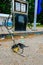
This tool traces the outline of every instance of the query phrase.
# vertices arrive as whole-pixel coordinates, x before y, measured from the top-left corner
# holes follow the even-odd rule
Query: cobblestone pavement
[[[3,41],[5,42],[0,42],[0,65],[43,65],[43,35],[37,35],[33,36],[30,36],[22,39],[18,38],[20,39],[15,39],[15,41],[16,43],[21,42],[27,46],[30,46],[26,48],[24,48],[23,56],[24,55],[26,56],[24,57],[23,57],[17,54],[12,51],[11,46],[14,44],[12,40],[10,41],[5,41],[7,42]]]

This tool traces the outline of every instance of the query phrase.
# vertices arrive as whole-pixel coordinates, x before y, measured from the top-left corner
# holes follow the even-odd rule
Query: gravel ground
[[[26,56],[24,57],[17,54],[12,51],[11,46],[14,44],[12,40],[8,41],[0,42],[0,65],[43,65],[43,35],[39,35],[31,36],[31,35],[25,38],[19,39],[21,38],[16,39],[17,38],[16,36],[15,40],[16,43],[21,42],[25,45],[29,47],[24,48],[24,51],[22,55]]]

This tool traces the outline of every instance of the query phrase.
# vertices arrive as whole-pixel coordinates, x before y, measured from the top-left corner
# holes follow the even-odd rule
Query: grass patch
[[[11,35],[6,35],[5,38],[9,39],[10,37],[11,39]]]
[[[43,25],[39,23],[38,24],[37,22],[36,27],[43,27]],[[34,26],[31,24],[26,25],[30,28],[32,28]]]
[[[35,25],[38,27],[43,27],[43,25],[39,24],[41,25]]]
[[[26,25],[30,28],[32,28],[34,26],[31,24]]]

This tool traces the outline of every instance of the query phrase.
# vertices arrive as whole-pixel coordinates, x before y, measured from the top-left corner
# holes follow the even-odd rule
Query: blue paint
[[[8,22],[7,24],[8,26],[12,26],[12,22]]]
[[[40,14],[42,10],[41,4],[42,2],[42,0],[38,0],[38,7],[37,14]]]
[[[7,23],[7,26],[12,26],[12,22],[10,18]]]

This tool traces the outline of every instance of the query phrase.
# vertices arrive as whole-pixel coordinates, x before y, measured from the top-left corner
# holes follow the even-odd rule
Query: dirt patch
[[[9,39],[2,39],[4,40],[0,39],[0,42],[4,42],[12,40],[11,38]]]
[[[43,54],[43,44],[39,44],[39,48],[38,53]]]
[[[36,36],[35,34],[28,34],[30,35],[18,36],[14,36],[15,39],[26,38],[32,38]]]

